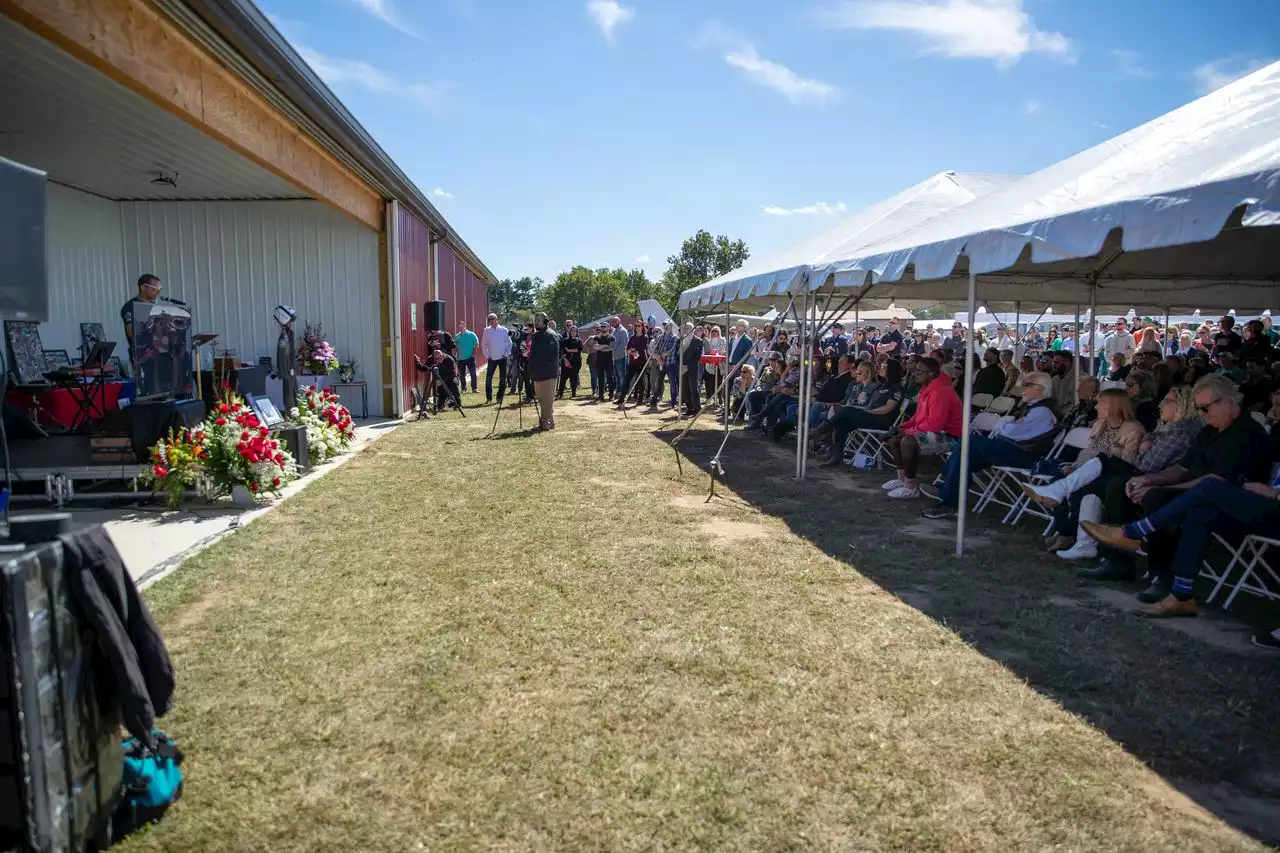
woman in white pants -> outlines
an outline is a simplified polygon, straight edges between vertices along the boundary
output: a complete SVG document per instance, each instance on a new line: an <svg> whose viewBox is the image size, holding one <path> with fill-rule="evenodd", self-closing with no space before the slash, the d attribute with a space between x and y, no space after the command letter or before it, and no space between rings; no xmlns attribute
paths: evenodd
<svg viewBox="0 0 1280 853"><path fill-rule="evenodd" d="M1203 424L1194 406L1194 395L1190 386L1179 386L1171 389L1160 402L1161 423L1153 433L1141 436L1133 458L1104 450L1085 457L1089 450L1082 452L1083 463L1077 464L1061 479L1043 486L1023 486L1028 498L1054 511L1054 529L1045 545L1064 559L1089 559L1097 556L1097 544L1083 529L1079 523L1101 519L1103 508L1101 498L1103 481L1112 477L1125 478L1164 469L1184 456ZM1116 398L1125 393L1119 389L1111 389L1100 394L1098 415L1094 436L1098 435L1098 423L1116 419L1103 413L1103 397ZM1121 404L1132 410L1127 398ZM1075 530L1074 539L1068 534Z"/></svg>

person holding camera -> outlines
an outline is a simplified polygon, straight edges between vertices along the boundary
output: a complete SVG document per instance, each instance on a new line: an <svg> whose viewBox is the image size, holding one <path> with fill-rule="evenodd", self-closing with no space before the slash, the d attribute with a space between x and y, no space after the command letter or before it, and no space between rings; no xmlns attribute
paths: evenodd
<svg viewBox="0 0 1280 853"><path fill-rule="evenodd" d="M545 431L555 429L554 405L556 386L560 373L560 339L548 326L548 316L540 311L535 317L536 327L531 339L528 361L528 374L533 386L539 410L539 428Z"/></svg>
<svg viewBox="0 0 1280 853"><path fill-rule="evenodd" d="M558 390L556 395L557 399L562 398L566 383L571 387L571 397L575 399L578 392L583 350L583 344L578 335L578 331L573 320L569 318L566 322L565 334L560 342L561 366L561 375Z"/></svg>

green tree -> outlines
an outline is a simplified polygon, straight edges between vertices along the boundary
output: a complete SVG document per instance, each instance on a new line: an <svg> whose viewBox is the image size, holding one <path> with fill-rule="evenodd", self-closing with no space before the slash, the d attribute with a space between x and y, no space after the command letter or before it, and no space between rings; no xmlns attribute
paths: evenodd
<svg viewBox="0 0 1280 853"><path fill-rule="evenodd" d="M580 322L589 322L605 314L633 312L634 308L623 284L624 275L621 270L611 271L606 269L592 270L583 266L577 266L570 270L559 274L553 283L543 288L540 294L540 307L562 325L567 317Z"/></svg>
<svg viewBox="0 0 1280 853"><path fill-rule="evenodd" d="M503 279L488 290L489 310L505 318L517 311L532 311L537 304L539 291L544 287L543 279L536 277L525 276L518 279Z"/></svg>
<svg viewBox="0 0 1280 853"><path fill-rule="evenodd" d="M712 236L707 230L699 230L695 235L683 242L679 253L668 258L669 267L661 281L662 304L669 311L674 311L680 292L691 288L741 267L750 256L749 249L743 240L730 240L727 235Z"/></svg>

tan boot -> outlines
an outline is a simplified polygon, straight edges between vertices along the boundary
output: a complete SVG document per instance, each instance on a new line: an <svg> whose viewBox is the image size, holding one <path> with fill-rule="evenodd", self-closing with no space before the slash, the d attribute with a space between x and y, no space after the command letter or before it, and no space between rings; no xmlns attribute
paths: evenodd
<svg viewBox="0 0 1280 853"><path fill-rule="evenodd" d="M1197 612L1195 598L1182 600L1170 593L1160 602L1139 607L1133 612L1145 618L1157 619L1181 617L1197 617Z"/></svg>
<svg viewBox="0 0 1280 853"><path fill-rule="evenodd" d="M1142 540L1136 540L1130 539L1125 535L1122 527L1107 525L1085 521L1080 524L1085 532L1100 543L1131 552L1136 552L1142 548Z"/></svg>

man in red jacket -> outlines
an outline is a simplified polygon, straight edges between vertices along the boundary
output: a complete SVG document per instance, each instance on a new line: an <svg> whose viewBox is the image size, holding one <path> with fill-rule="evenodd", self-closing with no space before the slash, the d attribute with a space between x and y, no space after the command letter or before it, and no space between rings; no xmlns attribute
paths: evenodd
<svg viewBox="0 0 1280 853"><path fill-rule="evenodd" d="M901 425L886 441L887 451L897 462L897 477L882 485L892 499L909 499L919 497L920 491L916 480L920 459L925 456L941 455L949 451L962 432L962 403L949 378L941 373L941 365L934 358L923 358L918 361L915 368L915 378L921 386L914 414Z"/></svg>

